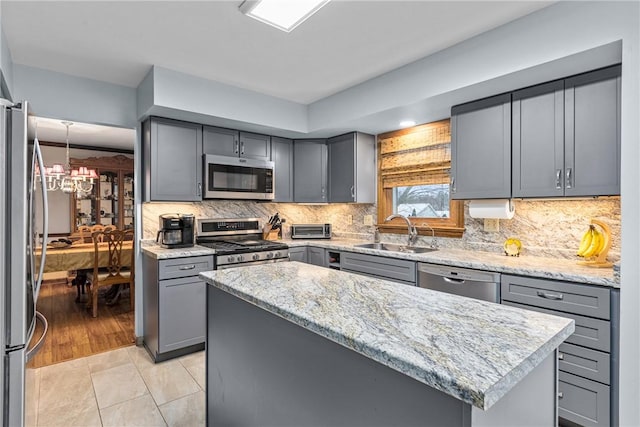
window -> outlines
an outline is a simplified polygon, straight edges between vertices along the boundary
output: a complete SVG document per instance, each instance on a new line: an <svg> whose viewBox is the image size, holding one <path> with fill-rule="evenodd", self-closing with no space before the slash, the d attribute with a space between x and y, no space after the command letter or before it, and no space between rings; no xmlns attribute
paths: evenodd
<svg viewBox="0 0 640 427"><path fill-rule="evenodd" d="M464 230L463 201L450 201L449 186L449 173L451 161L450 148L450 128L449 119L378 135L378 151L379 155L378 168L379 185L378 208L378 226L381 232L398 233L406 233L406 224L398 218L385 224L384 219L394 213L409 217L421 235L431 235L432 229L436 236L461 237Z"/></svg>

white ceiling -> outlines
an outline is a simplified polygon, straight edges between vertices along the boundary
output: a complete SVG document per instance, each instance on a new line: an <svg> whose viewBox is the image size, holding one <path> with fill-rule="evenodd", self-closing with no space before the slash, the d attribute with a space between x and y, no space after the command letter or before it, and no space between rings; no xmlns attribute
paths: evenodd
<svg viewBox="0 0 640 427"><path fill-rule="evenodd" d="M69 128L69 145L81 145L91 147L97 147L121 150L133 150L136 134L135 130L115 127L91 124L85 123L75 122ZM60 120L40 117L34 117L34 121L37 126L37 137L42 142L55 142L62 143L66 142L66 128Z"/></svg>
<svg viewBox="0 0 640 427"><path fill-rule="evenodd" d="M332 1L291 33L285 33L242 15L238 8L241 1L28 1L2 0L2 24L14 63L36 67L136 88L152 64L304 104L310 103L409 63L549 5L550 1Z"/></svg>

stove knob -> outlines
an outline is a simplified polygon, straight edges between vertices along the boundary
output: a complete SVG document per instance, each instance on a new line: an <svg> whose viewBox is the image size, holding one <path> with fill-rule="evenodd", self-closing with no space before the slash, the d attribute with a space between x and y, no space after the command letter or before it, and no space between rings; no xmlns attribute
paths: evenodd
<svg viewBox="0 0 640 427"><path fill-rule="evenodd" d="M227 258L227 262L231 263L234 262L235 258L234 256L228 256Z"/></svg>
<svg viewBox="0 0 640 427"><path fill-rule="evenodd" d="M253 254L252 258L255 262L256 261L260 259L260 255L256 253L257 254Z"/></svg>
<svg viewBox="0 0 640 427"><path fill-rule="evenodd" d="M244 257L242 255L238 255L237 260L239 261L237 262L241 262L244 261Z"/></svg>
<svg viewBox="0 0 640 427"><path fill-rule="evenodd" d="M268 259L272 259L274 256L274 254L270 252L269 251L266 255L267 260Z"/></svg>
<svg viewBox="0 0 640 427"><path fill-rule="evenodd" d="M281 253L279 252L274 252L276 253L272 256L276 258L277 258L281 257Z"/></svg>

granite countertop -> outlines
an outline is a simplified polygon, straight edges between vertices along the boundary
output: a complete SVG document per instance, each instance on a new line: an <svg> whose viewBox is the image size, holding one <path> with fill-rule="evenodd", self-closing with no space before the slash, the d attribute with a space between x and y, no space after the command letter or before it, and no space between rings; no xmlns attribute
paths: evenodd
<svg viewBox="0 0 640 427"><path fill-rule="evenodd" d="M341 250L430 263L519 275L597 285L618 288L620 284L619 275L615 277L613 268L593 268L579 265L574 260L528 256L512 257L490 252L455 249L439 249L432 252L417 254L354 247L359 244L372 242L346 239L331 239L329 240L284 240L290 247L303 246L314 246L336 250Z"/></svg>
<svg viewBox="0 0 640 427"><path fill-rule="evenodd" d="M488 409L529 373L574 331L573 320L428 290L297 262L258 265L200 273L200 277L212 285L432 387L481 409Z"/></svg>
<svg viewBox="0 0 640 427"><path fill-rule="evenodd" d="M171 248L173 249L163 248L154 241L141 240L141 249L143 253L157 259L168 259L188 257L194 256L211 255L215 254L214 250L203 246L195 245L193 247L183 248Z"/></svg>

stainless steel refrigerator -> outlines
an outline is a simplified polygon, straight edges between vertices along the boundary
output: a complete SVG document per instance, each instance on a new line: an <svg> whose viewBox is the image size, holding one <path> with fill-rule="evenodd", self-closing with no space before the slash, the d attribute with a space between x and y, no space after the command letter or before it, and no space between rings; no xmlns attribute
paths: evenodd
<svg viewBox="0 0 640 427"><path fill-rule="evenodd" d="M25 418L25 381L26 363L42 342L46 329L46 319L35 310L43 273L44 262L46 255L46 244L42 245L41 261L37 263L34 252L36 247L47 241L48 225L47 192L42 187L45 169L37 137L30 142L28 130L33 128L28 102L14 103L0 99L0 298L0 342L3 351L0 369L3 375L2 394L2 422L4 426L23 426ZM42 197L42 230L35 230L35 197ZM43 337L33 337L37 318L43 322ZM35 177L38 170L41 175Z"/></svg>

